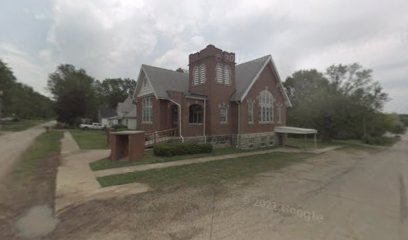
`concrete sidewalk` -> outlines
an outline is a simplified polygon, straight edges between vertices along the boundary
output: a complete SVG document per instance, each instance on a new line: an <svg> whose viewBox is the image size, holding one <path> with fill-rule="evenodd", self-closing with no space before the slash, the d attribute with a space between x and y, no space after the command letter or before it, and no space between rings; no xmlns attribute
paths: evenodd
<svg viewBox="0 0 408 240"><path fill-rule="evenodd" d="M62 145L61 150L62 154L61 159L61 163L58 169L56 181L55 212L57 215L69 208L92 199L100 199L124 196L130 194L134 194L148 191L149 187L145 184L135 183L124 185L101 188L89 166L89 163L109 156L110 150L80 150L77 144L69 132L65 132L62 141Z"/></svg>
<svg viewBox="0 0 408 240"><path fill-rule="evenodd" d="M139 165L127 167L115 168L103 170L95 171L94 173L96 177L100 177L112 175L143 171L154 169L164 168L192 164L223 160L228 159L232 159L242 157L251 156L270 153L279 152L302 153L302 152L319 154L335 150L342 147L338 146L333 146L319 149L305 150L296 149L290 148L279 148L267 150L259 151L255 151L240 153L231 154L208 157L197 158L160 163L148 164Z"/></svg>

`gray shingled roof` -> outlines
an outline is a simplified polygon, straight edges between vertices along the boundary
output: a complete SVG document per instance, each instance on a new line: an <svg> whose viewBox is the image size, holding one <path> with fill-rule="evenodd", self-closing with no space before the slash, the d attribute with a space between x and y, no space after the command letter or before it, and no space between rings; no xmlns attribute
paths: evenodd
<svg viewBox="0 0 408 240"><path fill-rule="evenodd" d="M158 98L165 99L170 99L166 91L173 91L182 92L189 96L188 82L189 74L187 73L183 73L171 70L156 67L142 64L142 69L145 73L151 84ZM250 86L252 82L256 76L267 62L271 60L271 55L266 55L266 56L243 63L236 65L235 69L236 73L236 92L231 96L231 101L239 101ZM291 105L289 100L285 93L284 93L288 106Z"/></svg>
<svg viewBox="0 0 408 240"><path fill-rule="evenodd" d="M189 74L161 68L156 67L143 64L142 68L153 87L156 94L158 98L165 99L169 99L167 91L174 91L188 93L188 82Z"/></svg>
<svg viewBox="0 0 408 240"><path fill-rule="evenodd" d="M235 69L236 91L231 98L232 101L236 101L240 100L242 96L248 88L254 78L258 73L261 69L265 63L267 61L270 59L270 55L268 55L263 57L256 59L243 63L236 65Z"/></svg>

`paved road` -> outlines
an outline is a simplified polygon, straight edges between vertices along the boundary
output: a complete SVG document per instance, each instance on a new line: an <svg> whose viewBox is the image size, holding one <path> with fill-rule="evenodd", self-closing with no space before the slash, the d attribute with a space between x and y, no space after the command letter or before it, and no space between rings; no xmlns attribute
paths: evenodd
<svg viewBox="0 0 408 240"><path fill-rule="evenodd" d="M37 126L31 128L23 131L6 133L0 136L0 180L9 172L13 164L24 151L32 144L34 139L42 133L44 132L44 126L47 125L53 124L56 122L51 122Z"/></svg>
<svg viewBox="0 0 408 240"><path fill-rule="evenodd" d="M245 190L241 194L248 197L244 202L244 207L227 212L219 216L215 212L212 233L212 239L301 239L365 239L369 240L376 239L408 240L408 203L407 199L408 169L408 138L406 134L402 141L389 149L366 155L346 154L324 154L319 159L315 159L304 164L300 164L279 173L264 174L257 184L258 188ZM220 200L220 206L224 205L226 200ZM201 239L209 238L204 235Z"/></svg>

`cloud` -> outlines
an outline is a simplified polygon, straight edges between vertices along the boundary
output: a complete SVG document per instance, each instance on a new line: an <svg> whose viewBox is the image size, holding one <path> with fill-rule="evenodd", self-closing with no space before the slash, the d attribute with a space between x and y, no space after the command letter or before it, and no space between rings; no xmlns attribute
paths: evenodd
<svg viewBox="0 0 408 240"><path fill-rule="evenodd" d="M237 62L243 62L268 54L272 55L283 79L300 68L316 68L322 70L330 64L359 62L364 66L374 69L374 75L391 94L394 100L387 105L387 110L391 111L406 100L403 96L408 95L408 83L404 83L408 61L407 51L408 41L408 2L404 0L375 1L369 0L333 0L281 1L273 0L247 1L243 0L231 1L209 0L205 1L115 0L49 0L43 1L27 0L23 6L17 2L6 4L0 3L0 26L8 31L0 32L0 43L3 47L0 58L6 55L20 80L41 89L45 84L47 74L59 64L67 62L86 69L89 74L99 79L110 77L129 77L136 78L142 63L173 69L186 66L188 62L188 54L200 50L210 43L227 51L235 51ZM13 22L15 26L10 26L5 22ZM7 44L14 46L5 50Z"/></svg>
<svg viewBox="0 0 408 240"><path fill-rule="evenodd" d="M16 47L12 45L6 44L0 44L0 55L3 61L7 63L12 69L17 79L24 79L23 83L33 87L37 91L43 94L46 94L46 85L45 81L40 81L48 76L47 75L40 66L37 65L31 58L31 57L21 50Z"/></svg>

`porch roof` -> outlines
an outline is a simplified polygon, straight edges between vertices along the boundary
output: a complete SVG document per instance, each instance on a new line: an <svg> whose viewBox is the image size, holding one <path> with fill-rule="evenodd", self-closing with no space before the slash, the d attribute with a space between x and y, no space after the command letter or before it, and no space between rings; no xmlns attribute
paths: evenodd
<svg viewBox="0 0 408 240"><path fill-rule="evenodd" d="M274 131L278 133L282 133L297 134L317 134L317 130L316 129L300 128L296 127L282 126L278 126L280 127L275 127Z"/></svg>

